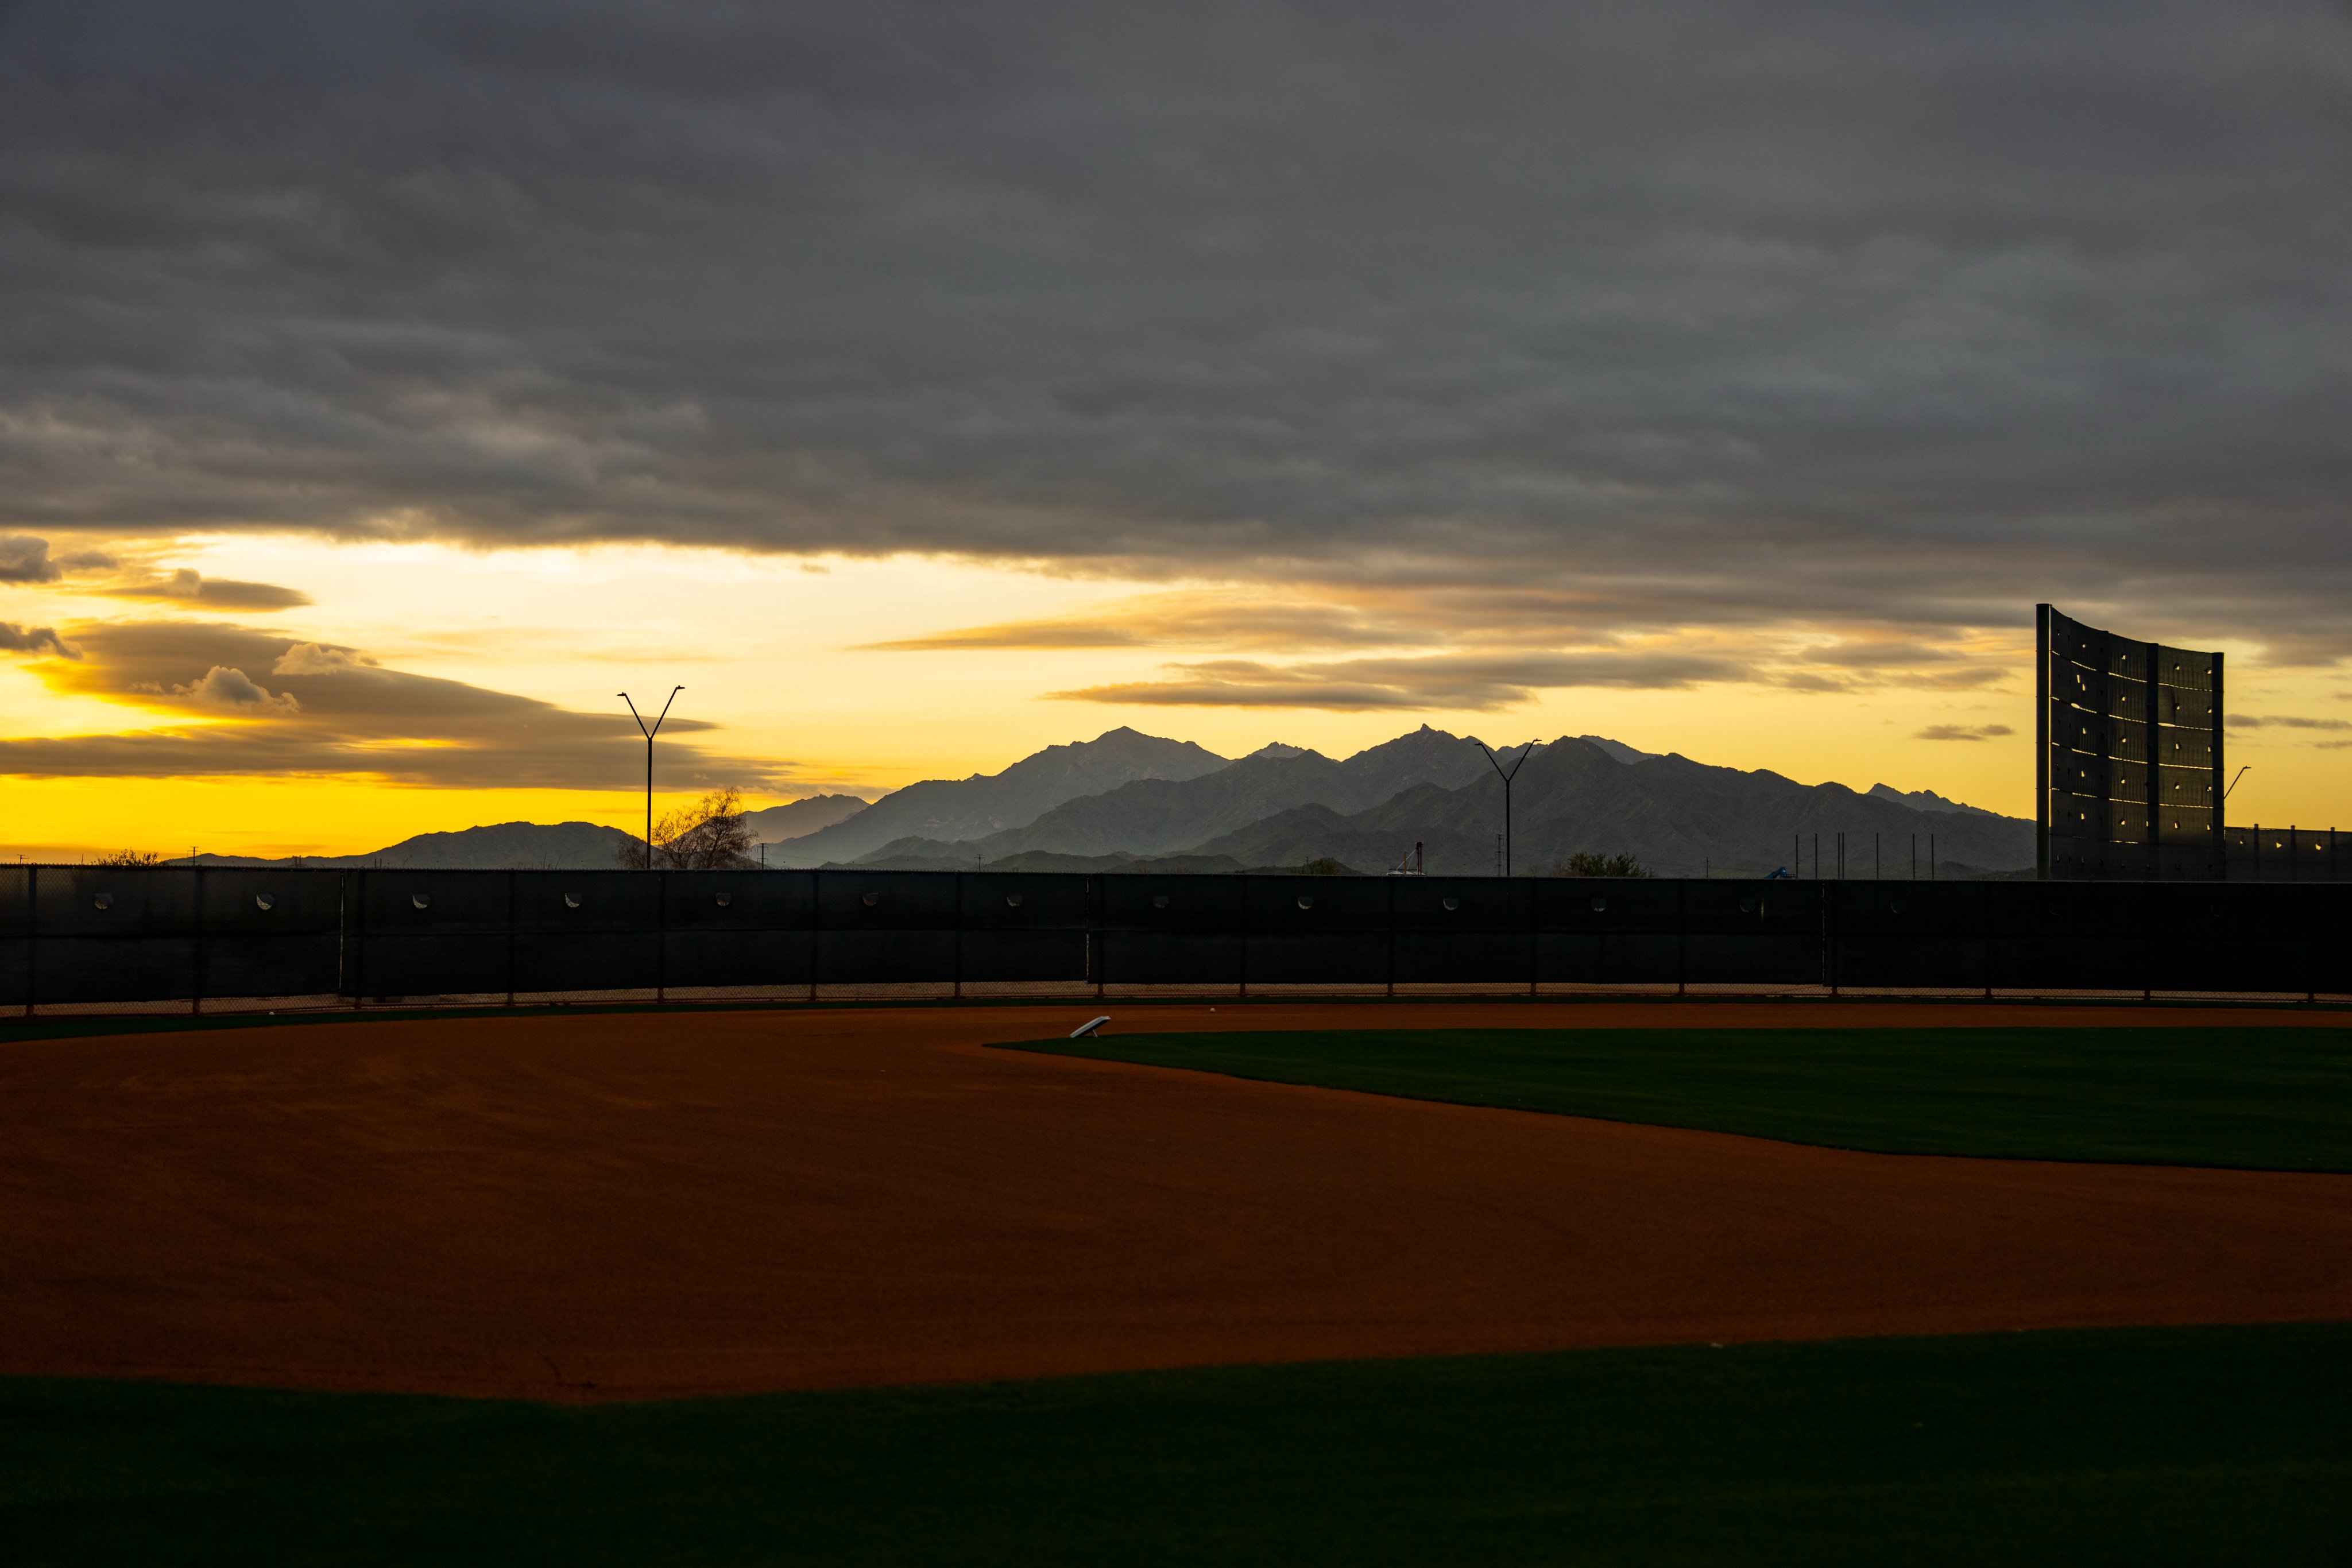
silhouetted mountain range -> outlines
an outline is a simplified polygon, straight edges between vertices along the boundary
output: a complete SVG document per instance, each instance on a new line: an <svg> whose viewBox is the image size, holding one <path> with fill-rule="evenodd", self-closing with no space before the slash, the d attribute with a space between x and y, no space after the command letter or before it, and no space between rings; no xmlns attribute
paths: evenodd
<svg viewBox="0 0 2352 1568"><path fill-rule="evenodd" d="M772 844L807 836L865 810L869 803L860 797L844 794L813 796L784 804L744 813L743 821L754 842Z"/></svg>
<svg viewBox="0 0 2352 1568"><path fill-rule="evenodd" d="M974 775L963 780L928 780L903 788L849 818L769 852L771 865L806 866L860 859L898 840L911 838L947 842L974 839L1026 824L1069 800L1112 790L1135 779L1189 779L1229 767L1227 759L1195 744L1156 737L1122 727L1090 741L1048 747L994 775Z"/></svg>
<svg viewBox="0 0 2352 1568"><path fill-rule="evenodd" d="M961 844L921 836L895 841L877 852L898 861L927 856L967 862L1036 852L1084 856L1124 853L1147 857L1176 852L1301 804L1315 803L1342 813L1362 810L1422 782L1457 786L1492 772L1476 743L1424 727L1420 730L1338 761L1308 749L1270 747L1211 772L1187 779L1146 779L1067 801L1024 825Z"/></svg>
<svg viewBox="0 0 2352 1568"><path fill-rule="evenodd" d="M1145 779L1063 803L1024 825L961 842L914 834L881 844L856 863L910 869L1103 869L1150 857L1169 870L1177 860L1206 866L1280 867L1328 859L1366 873L1391 869L1419 842L1431 874L1492 874L1503 822L1503 788L1475 741L1426 727L1340 761L1289 747L1273 748L1189 779ZM1944 875L2011 872L2034 861L2033 824L1958 804L1927 791L1906 798L1882 785L1866 796L1837 783L1803 786L1775 773L1712 767L1590 736L1538 746L1514 780L1513 870L1543 871L1578 852L1632 853L1659 874L1762 874L1784 864L1811 875L1817 834L1822 875L1836 871L1835 834L1847 833L1847 874L1909 874L1916 834L1923 873L1931 855Z"/></svg>
<svg viewBox="0 0 2352 1568"><path fill-rule="evenodd" d="M543 825L520 821L418 835L375 852L348 856L302 856L274 859L205 854L167 862L173 865L224 866L299 866L320 868L610 870L619 866L623 846L637 843L637 838L618 829L579 821Z"/></svg>
<svg viewBox="0 0 2352 1568"><path fill-rule="evenodd" d="M816 797L747 815L773 867L853 863L878 868L1200 872L1293 867L1324 859L1368 874L1393 868L1419 842L1430 874L1492 874L1503 821L1503 789L1478 742L1427 727L1340 759L1277 743L1233 762L1196 746L1118 728L1092 741L1047 748L994 775L919 783L867 805L847 795ZM1541 873L1575 853L1632 854L1661 875L1763 874L1782 864L1811 875L1817 837L1822 874L1835 874L1835 835L1845 833L1848 876L1908 875L1915 849L1943 875L2011 873L2034 861L2034 825L1919 791L1800 784L1775 773L1714 767L1588 735L1533 747L1514 781L1513 871ZM517 822L418 836L369 854L278 862L208 854L180 864L595 869L616 866L627 832L579 821L548 826Z"/></svg>
<svg viewBox="0 0 2352 1568"><path fill-rule="evenodd" d="M1909 874L1915 833L1923 873L1931 854L1947 874L2011 871L2034 862L2034 824L1983 812L1924 811L1831 783L1806 787L1775 773L1710 767L1674 755L1625 764L1588 740L1564 739L1538 750L1514 783L1512 869L1520 873L1545 871L1578 852L1631 853L1660 875L1762 874L1801 856L1803 874L1811 874L1817 834L1824 876L1835 871L1835 834L1847 834L1847 875L1868 877L1875 862L1888 875ZM1433 874L1491 874L1503 818L1501 786L1491 778L1451 790L1424 785L1352 815L1307 804L1198 844L1192 853L1230 857L1248 865L1289 865L1327 856L1368 873L1392 867L1417 840L1423 844L1423 866Z"/></svg>
<svg viewBox="0 0 2352 1568"><path fill-rule="evenodd" d="M1872 797L1906 805L1924 812L1995 817L2000 814L1949 800L1931 790L1899 791L1884 783L1877 783L1866 793Z"/></svg>

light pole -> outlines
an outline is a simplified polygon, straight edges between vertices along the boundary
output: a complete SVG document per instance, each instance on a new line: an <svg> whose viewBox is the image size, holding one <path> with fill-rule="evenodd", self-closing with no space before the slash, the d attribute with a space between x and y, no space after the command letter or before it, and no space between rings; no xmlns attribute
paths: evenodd
<svg viewBox="0 0 2352 1568"><path fill-rule="evenodd" d="M1503 782L1505 796L1504 863L1503 873L1507 879L1510 874L1511 856L1511 805L1512 785L1515 776L1531 753L1533 742L1527 743L1509 771L1504 771L1492 750L1474 737Z"/></svg>
<svg viewBox="0 0 2352 1568"><path fill-rule="evenodd" d="M647 871L654 868L654 849L652 838L653 743L676 695L684 688L680 685L674 688L654 725L648 729L627 693L620 694L644 735L646 742L645 841Z"/></svg>

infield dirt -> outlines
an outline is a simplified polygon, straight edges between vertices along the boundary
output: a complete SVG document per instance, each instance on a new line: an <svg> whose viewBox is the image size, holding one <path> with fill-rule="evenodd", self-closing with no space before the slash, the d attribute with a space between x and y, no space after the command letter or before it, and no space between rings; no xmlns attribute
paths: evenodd
<svg viewBox="0 0 2352 1568"><path fill-rule="evenodd" d="M1183 1364L2041 1327L2352 1318L2352 1176L1869 1155L1717 1134L1371 1096L981 1047L1064 1033L1097 1009L1058 1006L422 1019L0 1044L0 1371L584 1400L1014 1377ZM2297 1022L2299 1015L1901 1004L1519 1003L1107 1005L1138 1030L1250 1029Z"/></svg>

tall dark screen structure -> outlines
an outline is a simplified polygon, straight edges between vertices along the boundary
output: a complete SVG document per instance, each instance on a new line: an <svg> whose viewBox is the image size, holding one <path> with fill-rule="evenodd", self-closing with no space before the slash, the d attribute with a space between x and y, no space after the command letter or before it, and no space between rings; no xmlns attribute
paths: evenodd
<svg viewBox="0 0 2352 1568"><path fill-rule="evenodd" d="M2216 880L2226 874L2221 828L2223 655L2144 643L2076 622L2044 604L2038 607L2039 876L2047 880Z"/></svg>

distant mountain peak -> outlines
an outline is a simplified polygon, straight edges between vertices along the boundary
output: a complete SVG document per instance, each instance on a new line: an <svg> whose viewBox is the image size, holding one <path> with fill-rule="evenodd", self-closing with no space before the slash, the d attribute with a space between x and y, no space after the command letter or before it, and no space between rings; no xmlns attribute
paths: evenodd
<svg viewBox="0 0 2352 1568"><path fill-rule="evenodd" d="M1243 759L1265 758L1283 758L1308 755L1311 749L1276 742L1271 742L1250 753Z"/></svg>
<svg viewBox="0 0 2352 1568"><path fill-rule="evenodd" d="M1108 791L1137 779L1186 780L1225 768L1230 760L1192 742L1154 737L1123 726L1104 732L1093 740L1054 745L1032 753L994 774L975 774L961 780L929 779L908 785L831 825L790 840L769 863L782 865L813 865L857 860L907 838L953 844L1020 827L1069 800Z"/></svg>
<svg viewBox="0 0 2352 1568"><path fill-rule="evenodd" d="M1621 764L1631 765L1656 758L1664 754L1649 753L1607 737L1587 734L1575 738L1598 748Z"/></svg>
<svg viewBox="0 0 2352 1568"><path fill-rule="evenodd" d="M845 793L813 795L775 806L746 811L743 823L756 842L774 843L809 835L866 810L868 802L859 796Z"/></svg>
<svg viewBox="0 0 2352 1568"><path fill-rule="evenodd" d="M1952 800L1931 790L1901 791L1881 782L1873 785L1866 794L1871 797L1906 806L1916 810L1937 813L1999 817L2000 813Z"/></svg>

